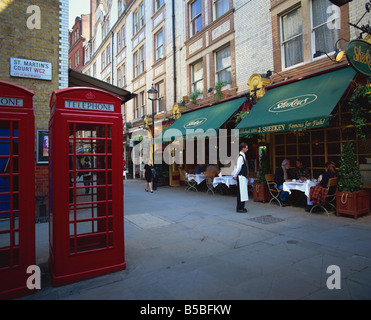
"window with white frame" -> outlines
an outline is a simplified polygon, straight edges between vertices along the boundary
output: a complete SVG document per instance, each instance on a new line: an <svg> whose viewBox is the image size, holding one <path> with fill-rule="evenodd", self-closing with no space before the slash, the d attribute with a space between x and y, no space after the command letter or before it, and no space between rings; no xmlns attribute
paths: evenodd
<svg viewBox="0 0 371 320"><path fill-rule="evenodd" d="M144 5L142 2L137 9L133 12L133 24L134 22L133 30L134 36L144 25Z"/></svg>
<svg viewBox="0 0 371 320"><path fill-rule="evenodd" d="M215 20L217 19L229 10L229 0L213 0L214 19Z"/></svg>
<svg viewBox="0 0 371 320"><path fill-rule="evenodd" d="M194 35L202 29L202 4L201 0L197 0L193 2L192 2L189 7L190 12L189 17L190 15L190 36Z"/></svg>
<svg viewBox="0 0 371 320"><path fill-rule="evenodd" d="M94 61L93 68L93 77L96 78L97 76L97 71L96 64Z"/></svg>
<svg viewBox="0 0 371 320"><path fill-rule="evenodd" d="M140 61L139 62L140 64L139 69L139 73L142 74L144 72L145 68L145 63L144 58L145 60L144 46L139 49L139 57Z"/></svg>
<svg viewBox="0 0 371 320"><path fill-rule="evenodd" d="M79 50L77 50L75 54L75 66L76 68L79 64Z"/></svg>
<svg viewBox="0 0 371 320"><path fill-rule="evenodd" d="M135 119L139 119L140 115L139 117L139 97L137 94L134 99L134 113Z"/></svg>
<svg viewBox="0 0 371 320"><path fill-rule="evenodd" d="M125 35L126 29L124 25L119 31L117 34L117 49L118 53L120 50L126 46L126 40Z"/></svg>
<svg viewBox="0 0 371 320"><path fill-rule="evenodd" d="M90 59L90 47L88 44L85 48L85 60L87 63Z"/></svg>
<svg viewBox="0 0 371 320"><path fill-rule="evenodd" d="M146 114L145 109L145 95L143 90L141 93L140 91L140 110L141 112L140 117L142 117Z"/></svg>
<svg viewBox="0 0 371 320"><path fill-rule="evenodd" d="M163 56L163 51L164 47L163 40L163 30L162 30L156 34L155 37L155 44L156 48L155 50L156 54L155 55L156 61L162 58Z"/></svg>
<svg viewBox="0 0 371 320"><path fill-rule="evenodd" d="M165 111L165 106L164 89L164 81L162 81L155 84L155 88L158 92L158 100L156 100L156 107L157 113Z"/></svg>
<svg viewBox="0 0 371 320"><path fill-rule="evenodd" d="M108 34L109 30L109 20L106 20L102 25L102 42L105 39Z"/></svg>
<svg viewBox="0 0 371 320"><path fill-rule="evenodd" d="M203 64L202 60L198 62L191 65L191 92L196 92L194 91L199 90L201 92L203 92Z"/></svg>
<svg viewBox="0 0 371 320"><path fill-rule="evenodd" d="M282 63L284 68L286 68L297 64L303 62L303 33L302 18L301 7L299 7L286 14L281 17L281 35Z"/></svg>
<svg viewBox="0 0 371 320"><path fill-rule="evenodd" d="M106 48L106 56L107 62L106 60L106 65L109 65L111 62L111 45L109 44Z"/></svg>
<svg viewBox="0 0 371 320"><path fill-rule="evenodd" d="M144 72L144 46L134 53L134 78L138 76Z"/></svg>
<svg viewBox="0 0 371 320"><path fill-rule="evenodd" d="M125 64L124 62L117 70L117 83L118 87L124 87L126 85L126 81L125 72L126 72L125 68Z"/></svg>
<svg viewBox="0 0 371 320"><path fill-rule="evenodd" d="M106 62L105 51L104 49L101 55L101 66L102 72L105 68L106 66Z"/></svg>
<svg viewBox="0 0 371 320"><path fill-rule="evenodd" d="M337 40L340 36L340 28L336 27L339 25L338 7L328 10L328 8L333 6L329 0L312 0L312 55L317 51L322 51L328 53L334 51L334 45Z"/></svg>
<svg viewBox="0 0 371 320"><path fill-rule="evenodd" d="M155 0L155 6L154 11L156 12L163 4L163 0Z"/></svg>
<svg viewBox="0 0 371 320"><path fill-rule="evenodd" d="M125 9L125 5L124 0L118 0L118 16L120 16L124 10Z"/></svg>
<svg viewBox="0 0 371 320"><path fill-rule="evenodd" d="M218 82L225 81L227 85L232 83L231 68L231 53L230 46L227 46L218 51L215 52L215 66L216 74L215 72L216 78L215 76L216 83Z"/></svg>

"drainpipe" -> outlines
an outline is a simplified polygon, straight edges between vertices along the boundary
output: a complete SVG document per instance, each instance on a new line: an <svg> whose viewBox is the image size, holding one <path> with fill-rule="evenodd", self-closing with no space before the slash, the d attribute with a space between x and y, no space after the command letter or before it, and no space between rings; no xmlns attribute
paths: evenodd
<svg viewBox="0 0 371 320"><path fill-rule="evenodd" d="M112 70L111 84L114 85L114 35L113 30L111 34L112 38L111 45L112 46L111 50L112 52L112 56L111 60Z"/></svg>
<svg viewBox="0 0 371 320"><path fill-rule="evenodd" d="M176 74L176 56L175 31L175 0L172 0L172 27L173 53L173 73L174 73L173 77L174 85L173 83L174 89L174 103L176 103L177 99L177 93L176 95L177 90L177 86L176 85L177 81Z"/></svg>

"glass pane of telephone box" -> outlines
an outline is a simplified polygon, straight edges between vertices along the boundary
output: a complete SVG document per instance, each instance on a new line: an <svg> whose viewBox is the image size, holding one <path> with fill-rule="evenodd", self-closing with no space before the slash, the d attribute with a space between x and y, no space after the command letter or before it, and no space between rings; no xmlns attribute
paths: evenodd
<svg viewBox="0 0 371 320"><path fill-rule="evenodd" d="M109 203L112 202L112 149L111 126L103 124L91 124L71 123L69 137L69 168L70 190L70 207L69 214L70 236L70 253L75 254L85 251L108 248L110 245L110 238L109 234L112 230L112 218Z"/></svg>

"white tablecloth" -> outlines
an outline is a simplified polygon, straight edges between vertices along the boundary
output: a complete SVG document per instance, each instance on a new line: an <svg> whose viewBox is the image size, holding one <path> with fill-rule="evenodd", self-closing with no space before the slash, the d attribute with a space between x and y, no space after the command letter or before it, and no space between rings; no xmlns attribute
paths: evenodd
<svg viewBox="0 0 371 320"><path fill-rule="evenodd" d="M197 184L200 184L203 180L207 179L206 178L204 174L187 174L186 172L186 175L189 181L191 180L195 180Z"/></svg>
<svg viewBox="0 0 371 320"><path fill-rule="evenodd" d="M219 177L221 176L214 177L213 183L214 189L218 184L222 183L225 184L229 189L230 185L237 185L237 180L234 180L232 175L229 176L225 176ZM249 183L253 183L254 179L252 178L250 178L249 181Z"/></svg>
<svg viewBox="0 0 371 320"><path fill-rule="evenodd" d="M291 194L291 190L298 190L305 193L305 194L309 199L310 193L310 188L313 186L315 186L320 183L308 180L304 182L298 181L284 182L283 185L283 191L286 191L290 193L288 194Z"/></svg>

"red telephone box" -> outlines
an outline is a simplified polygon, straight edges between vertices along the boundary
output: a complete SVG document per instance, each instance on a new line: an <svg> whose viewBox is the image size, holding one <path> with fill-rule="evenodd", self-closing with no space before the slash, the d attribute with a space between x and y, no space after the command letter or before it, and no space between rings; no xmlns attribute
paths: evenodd
<svg viewBox="0 0 371 320"><path fill-rule="evenodd" d="M33 104L33 92L20 86L0 80L0 299L12 299L33 293L35 291L27 289L27 279L31 276L27 272L27 268L35 264L35 157L34 142L35 138Z"/></svg>
<svg viewBox="0 0 371 320"><path fill-rule="evenodd" d="M124 269L126 265L124 258L123 194L123 121L121 111L121 99L102 90L90 88L68 88L53 92L50 103L51 115L49 126L50 151L49 156L50 203L49 222L49 262L53 285L57 286Z"/></svg>

